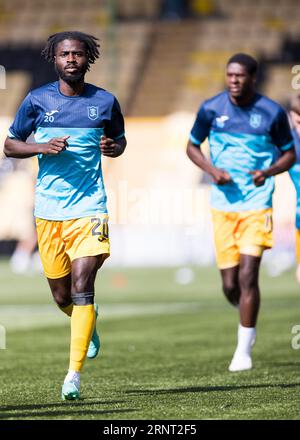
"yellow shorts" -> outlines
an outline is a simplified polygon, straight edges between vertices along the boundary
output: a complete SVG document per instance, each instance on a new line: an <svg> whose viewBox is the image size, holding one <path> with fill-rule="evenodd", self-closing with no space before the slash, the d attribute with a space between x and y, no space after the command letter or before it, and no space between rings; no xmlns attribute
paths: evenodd
<svg viewBox="0 0 300 440"><path fill-rule="evenodd" d="M264 250L273 246L272 229L272 208L267 209L246 211L242 212L225 212L212 209L212 213L214 229L216 257L218 268L223 269L233 267L239 264L240 258L240 254L250 255L259 257L262 256Z"/></svg>
<svg viewBox="0 0 300 440"><path fill-rule="evenodd" d="M63 277L71 272L71 262L75 259L88 256L96 256L102 254L107 254L107 258L110 253L110 248L108 228L108 215L104 214L100 214L94 216L62 221L53 221L36 218L36 222L39 250L45 274L49 278L54 279Z"/></svg>
<svg viewBox="0 0 300 440"><path fill-rule="evenodd" d="M296 229L296 237L295 241L296 251L296 259L298 264L300 264L300 230L298 229Z"/></svg>

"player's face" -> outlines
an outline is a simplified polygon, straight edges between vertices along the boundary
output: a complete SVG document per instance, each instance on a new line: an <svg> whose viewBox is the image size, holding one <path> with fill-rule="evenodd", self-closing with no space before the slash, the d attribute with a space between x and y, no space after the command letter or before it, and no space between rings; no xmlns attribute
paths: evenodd
<svg viewBox="0 0 300 440"><path fill-rule="evenodd" d="M76 40L64 40L57 44L55 56L55 68L58 75L61 79L69 83L75 83L83 80L85 74L87 70L88 61L84 43Z"/></svg>
<svg viewBox="0 0 300 440"><path fill-rule="evenodd" d="M230 95L234 98L238 98L247 96L251 92L253 91L254 87L255 79L255 75L250 75L247 71L246 67L237 63L231 63L227 66L226 75L226 84Z"/></svg>

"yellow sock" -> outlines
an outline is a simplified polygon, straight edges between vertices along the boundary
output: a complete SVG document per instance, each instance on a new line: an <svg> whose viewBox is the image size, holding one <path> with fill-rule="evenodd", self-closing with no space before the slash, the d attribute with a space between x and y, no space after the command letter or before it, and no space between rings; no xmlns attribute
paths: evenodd
<svg viewBox="0 0 300 440"><path fill-rule="evenodd" d="M95 312L93 303L88 305L73 305L73 311L71 317L71 336L70 355L70 359L69 370L77 371L81 371L86 356L93 331L95 323Z"/></svg>
<svg viewBox="0 0 300 440"><path fill-rule="evenodd" d="M63 312L69 316L73 315L72 314L73 308L73 303L71 303L71 304L65 307L59 307Z"/></svg>

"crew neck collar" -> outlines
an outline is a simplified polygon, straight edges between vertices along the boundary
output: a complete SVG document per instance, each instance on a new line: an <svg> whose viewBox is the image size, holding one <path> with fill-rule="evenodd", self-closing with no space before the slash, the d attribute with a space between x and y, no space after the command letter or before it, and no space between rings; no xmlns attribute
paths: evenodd
<svg viewBox="0 0 300 440"><path fill-rule="evenodd" d="M80 95L76 95L72 96L66 95L61 92L59 85L59 81L56 81L56 87L59 94L65 98L76 99L76 98L80 98L84 96L86 92L87 85L88 84L84 83L84 87L83 91Z"/></svg>

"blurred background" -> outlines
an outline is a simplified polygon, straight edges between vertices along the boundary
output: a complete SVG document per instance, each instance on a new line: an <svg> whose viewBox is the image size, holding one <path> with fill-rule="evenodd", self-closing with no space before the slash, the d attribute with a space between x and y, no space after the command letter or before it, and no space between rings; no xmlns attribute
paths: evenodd
<svg viewBox="0 0 300 440"><path fill-rule="evenodd" d="M107 264L118 267L139 266L178 266L184 269L180 275L182 283L189 282L193 274L185 269L194 265L210 265L214 263L214 255L209 204L209 179L186 158L185 148L196 113L203 100L223 90L225 66L228 59L234 53L242 51L253 55L259 62L258 90L285 106L300 84L297 78L300 57L299 0L85 0L51 0L0 0L0 65L4 67L1 72L0 136L2 145L19 104L29 90L57 79L53 67L39 55L49 35L64 30L79 30L100 38L101 56L86 77L87 81L109 90L118 97L126 120L127 152L116 160L104 158L103 168L111 220L112 256ZM18 249L10 266L14 271L26 272L40 268L35 248L33 210L34 182L37 170L36 159L17 160L4 158L1 146L0 161L0 254L10 256ZM277 275L294 264L294 229L295 193L287 172L277 178L274 208L275 248L265 254L265 262L271 275Z"/></svg>

